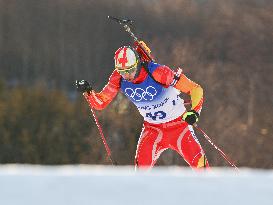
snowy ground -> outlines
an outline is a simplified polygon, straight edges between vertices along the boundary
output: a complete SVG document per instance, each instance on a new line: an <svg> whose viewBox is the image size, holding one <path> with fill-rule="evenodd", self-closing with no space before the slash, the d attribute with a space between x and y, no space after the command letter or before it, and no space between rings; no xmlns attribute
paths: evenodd
<svg viewBox="0 0 273 205"><path fill-rule="evenodd" d="M2 165L0 168L0 205L124 205L163 205L176 204L195 205L195 204L224 205L244 204L251 205L273 205L273 170L269 171L261 170L241 169L239 173L231 170L217 169L213 171L205 173L195 173L189 169L183 169L178 167L158 168L148 172L135 172L133 167L114 167L92 166L61 166L51 167L23 165Z"/></svg>

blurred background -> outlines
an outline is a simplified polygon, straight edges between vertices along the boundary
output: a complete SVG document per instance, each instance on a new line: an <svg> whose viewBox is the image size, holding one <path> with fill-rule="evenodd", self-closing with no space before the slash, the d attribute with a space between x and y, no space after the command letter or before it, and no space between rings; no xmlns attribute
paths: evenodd
<svg viewBox="0 0 273 205"><path fill-rule="evenodd" d="M73 164L111 164L109 160L88 106L81 94L76 92L74 83L76 79L87 79L98 92L103 88L114 68L113 56L116 49L123 45L132 43L130 36L117 24L108 20L107 15L134 19L134 33L148 44L158 63L165 64L172 68L182 67L186 75L204 88L205 101L199 125L226 154L239 166L273 169L273 92L273 2L269 0L148 0L127 1L109 0L0 0L0 163L23 163L52 165ZM133 165L136 146L142 127L142 119L133 105L122 95L118 95L108 108L97 113L114 158L120 165ZM228 166L218 153L197 131L196 133L212 166ZM156 165L170 165L187 166L181 157L171 150L163 152Z"/></svg>

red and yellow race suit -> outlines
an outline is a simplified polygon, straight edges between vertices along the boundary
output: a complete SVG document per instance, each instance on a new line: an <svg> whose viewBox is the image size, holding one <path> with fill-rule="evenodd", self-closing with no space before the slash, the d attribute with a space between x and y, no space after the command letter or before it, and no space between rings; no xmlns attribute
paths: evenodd
<svg viewBox="0 0 273 205"><path fill-rule="evenodd" d="M178 152L192 168L208 167L209 165L207 161L203 150L194 133L192 127L182 120L183 113L186 112L183 99L180 98L179 93L182 92L190 95L192 105L192 109L199 113L201 112L203 101L203 89L197 84L186 77L179 69L175 72L168 67L151 62L148 62L148 69L152 76L147 73L146 69L142 67L138 77L132 82L127 81L115 70L110 77L108 82L101 92L97 92L93 91L89 94L85 93L85 97L90 106L98 110L102 110L112 101L119 91L123 92L137 107L144 120L143 129L138 143L135 160L136 167L149 168L153 166L160 155L165 150L170 148Z"/></svg>

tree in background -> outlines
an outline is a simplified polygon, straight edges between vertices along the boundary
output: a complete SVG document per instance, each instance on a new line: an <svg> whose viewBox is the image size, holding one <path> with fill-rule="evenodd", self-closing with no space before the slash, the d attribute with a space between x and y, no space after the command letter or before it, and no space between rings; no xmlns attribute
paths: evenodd
<svg viewBox="0 0 273 205"><path fill-rule="evenodd" d="M0 130L1 136L0 141L0 163L28 163L55 164L78 163L86 161L92 161L92 159L85 160L86 155L93 150L88 142L88 138L93 125L89 122L88 118L80 108L83 107L79 101L73 103L69 101L63 92L55 90L49 90L43 86L39 85L32 88L26 88L18 87L1 89L0 98Z"/></svg>

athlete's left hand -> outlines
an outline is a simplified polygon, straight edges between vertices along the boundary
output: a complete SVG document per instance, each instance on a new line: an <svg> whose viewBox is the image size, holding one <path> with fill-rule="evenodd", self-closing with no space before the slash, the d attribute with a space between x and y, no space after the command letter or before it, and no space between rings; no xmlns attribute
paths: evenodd
<svg viewBox="0 0 273 205"><path fill-rule="evenodd" d="M193 125L194 123L198 122L199 115L200 114L195 111L195 110L191 110L183 114L182 119L188 123L189 125Z"/></svg>

